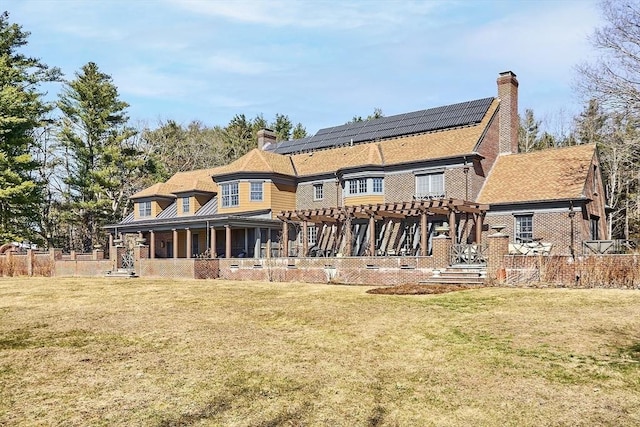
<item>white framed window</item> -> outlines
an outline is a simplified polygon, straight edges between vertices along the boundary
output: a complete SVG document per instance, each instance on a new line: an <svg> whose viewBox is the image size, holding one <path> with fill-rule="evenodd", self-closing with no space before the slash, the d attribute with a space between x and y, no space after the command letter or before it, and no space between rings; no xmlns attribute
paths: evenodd
<svg viewBox="0 0 640 427"><path fill-rule="evenodd" d="M316 244L317 240L317 237L318 229L316 225L308 225L307 228L307 241L310 247ZM298 236L298 241L301 245L303 242L303 228L301 228L299 233Z"/></svg>
<svg viewBox="0 0 640 427"><path fill-rule="evenodd" d="M375 177L373 178L372 179L372 192L375 193L383 193L383 178L379 177Z"/></svg>
<svg viewBox="0 0 640 427"><path fill-rule="evenodd" d="M225 183L221 184L222 196L222 207L231 207L239 205L239 199L238 182L231 182L229 183Z"/></svg>
<svg viewBox="0 0 640 427"><path fill-rule="evenodd" d="M323 188L323 184L314 184L313 187L314 196L314 200L322 200L324 195Z"/></svg>
<svg viewBox="0 0 640 427"><path fill-rule="evenodd" d="M189 213L190 211L190 198L188 197L183 197L182 200L182 212L185 213Z"/></svg>
<svg viewBox="0 0 640 427"><path fill-rule="evenodd" d="M515 215L515 243L527 243L533 241L533 214L524 214L520 215Z"/></svg>
<svg viewBox="0 0 640 427"><path fill-rule="evenodd" d="M308 242L309 246L312 246L316 244L317 240L317 228L314 224L314 226L309 226L308 229Z"/></svg>
<svg viewBox="0 0 640 427"><path fill-rule="evenodd" d="M416 192L415 196L417 199L432 198L438 198L445 197L444 180L444 173L432 173L434 174L416 175Z"/></svg>
<svg viewBox="0 0 640 427"><path fill-rule="evenodd" d="M263 182L259 181L253 181L251 182L250 183L250 200L253 201L263 201Z"/></svg>
<svg viewBox="0 0 640 427"><path fill-rule="evenodd" d="M351 179L346 181L345 187L348 195L382 194L384 190L383 179L382 177L376 177L372 178L357 178Z"/></svg>
<svg viewBox="0 0 640 427"><path fill-rule="evenodd" d="M151 215L151 201L147 201L143 202L139 202L138 204L139 212L139 217L150 217Z"/></svg>

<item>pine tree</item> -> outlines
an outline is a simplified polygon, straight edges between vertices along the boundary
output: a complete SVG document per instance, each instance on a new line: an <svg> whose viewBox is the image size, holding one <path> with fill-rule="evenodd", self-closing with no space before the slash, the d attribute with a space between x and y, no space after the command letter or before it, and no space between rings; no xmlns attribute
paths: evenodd
<svg viewBox="0 0 640 427"><path fill-rule="evenodd" d="M0 15L0 242L38 239L36 228L39 221L43 183L38 181L37 176L38 163L30 154L37 142L35 132L43 123L46 113L52 110L52 105L46 103L42 98L43 94L39 90L42 83L59 80L60 73L58 69L48 67L37 59L28 57L17 51L27 44L28 32L23 31L21 26L9 23L9 14L5 12Z"/></svg>
<svg viewBox="0 0 640 427"><path fill-rule="evenodd" d="M521 117L518 135L519 141L518 143L520 152L529 152L535 150L539 140L539 128L541 122L535 119L533 109L526 109L524 117Z"/></svg>
<svg viewBox="0 0 640 427"><path fill-rule="evenodd" d="M119 99L119 94L110 76L101 72L95 63L89 62L76 74L76 78L66 84L59 98L58 106L63 114L61 127L58 136L68 153L66 182L68 186L67 202L72 219L76 225L75 239L71 246L76 249L89 250L95 245L104 243L102 226L107 223L121 220L127 209L127 200L131 192L130 183L133 177L142 173L145 164L133 138L135 131L128 126L127 103Z"/></svg>

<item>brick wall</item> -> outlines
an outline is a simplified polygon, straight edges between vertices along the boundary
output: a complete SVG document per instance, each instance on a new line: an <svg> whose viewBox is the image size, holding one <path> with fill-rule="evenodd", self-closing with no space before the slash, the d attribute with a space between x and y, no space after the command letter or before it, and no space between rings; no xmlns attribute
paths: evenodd
<svg viewBox="0 0 640 427"><path fill-rule="evenodd" d="M76 260L56 260L53 274L57 277L101 277L106 275L107 271L112 270L112 262L109 260Z"/></svg>
<svg viewBox="0 0 640 427"><path fill-rule="evenodd" d="M571 219L568 214L568 209L567 212L537 212L533 211L533 237L542 241L542 242L553 243L552 254L565 255L571 255ZM488 213L485 218L484 223L483 241L492 231L490 226L501 225L505 225L504 233L510 236L510 242L513 243L515 232L515 219L512 213L498 214ZM578 212L573 219L574 225L573 235L574 249L575 253L581 252L581 247L582 241L588 239L588 227L584 226L585 221Z"/></svg>
<svg viewBox="0 0 640 427"><path fill-rule="evenodd" d="M341 206L341 197L342 199L341 189L335 181L323 181L323 200L314 200L314 187L313 183L301 183L297 186L296 199L296 209L311 209L316 208Z"/></svg>
<svg viewBox="0 0 640 427"><path fill-rule="evenodd" d="M434 265L433 257L345 257L343 258L283 258L261 259L220 259L220 277L229 280L248 280L319 283L341 283L359 285L394 285L406 283L417 283L431 276Z"/></svg>
<svg viewBox="0 0 640 427"><path fill-rule="evenodd" d="M388 203L391 202L401 202L413 200L415 193L415 177L413 173L398 173L396 174L392 174L386 175L384 179L385 180L384 187L385 185L384 201Z"/></svg>
<svg viewBox="0 0 640 427"><path fill-rule="evenodd" d="M169 259L141 259L136 262L136 272L139 276L144 277L182 278L195 278L195 264L197 260L195 259L176 258L176 259L171 258Z"/></svg>
<svg viewBox="0 0 640 427"><path fill-rule="evenodd" d="M610 255L579 257L575 258L566 255L540 256L509 255L504 257L504 262L506 269L506 284L517 286L550 286L580 288L607 288L640 289L640 254L633 255Z"/></svg>

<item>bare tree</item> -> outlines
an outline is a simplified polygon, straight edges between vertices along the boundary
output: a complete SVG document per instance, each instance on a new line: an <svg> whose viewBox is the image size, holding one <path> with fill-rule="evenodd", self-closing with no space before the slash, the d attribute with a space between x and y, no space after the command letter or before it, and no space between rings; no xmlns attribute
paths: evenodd
<svg viewBox="0 0 640 427"><path fill-rule="evenodd" d="M596 30L590 39L593 46L599 54L598 60L593 63L586 63L576 67L579 74L577 84L578 90L588 99L595 98L606 108L612 108L618 110L630 110L636 113L640 113L640 3L636 0L605 0L600 4L602 12L607 24Z"/></svg>

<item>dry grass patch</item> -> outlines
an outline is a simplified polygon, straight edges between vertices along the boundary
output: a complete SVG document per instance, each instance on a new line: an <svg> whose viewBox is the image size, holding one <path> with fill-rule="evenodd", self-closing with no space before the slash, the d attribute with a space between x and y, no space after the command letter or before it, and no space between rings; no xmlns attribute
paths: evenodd
<svg viewBox="0 0 640 427"><path fill-rule="evenodd" d="M367 294L365 287L214 281L52 279L5 279L0 281L0 425L110 425L147 426L226 425L249 426L305 425L636 425L640 423L640 292L612 290L518 289L485 288L437 295L381 297Z"/></svg>

